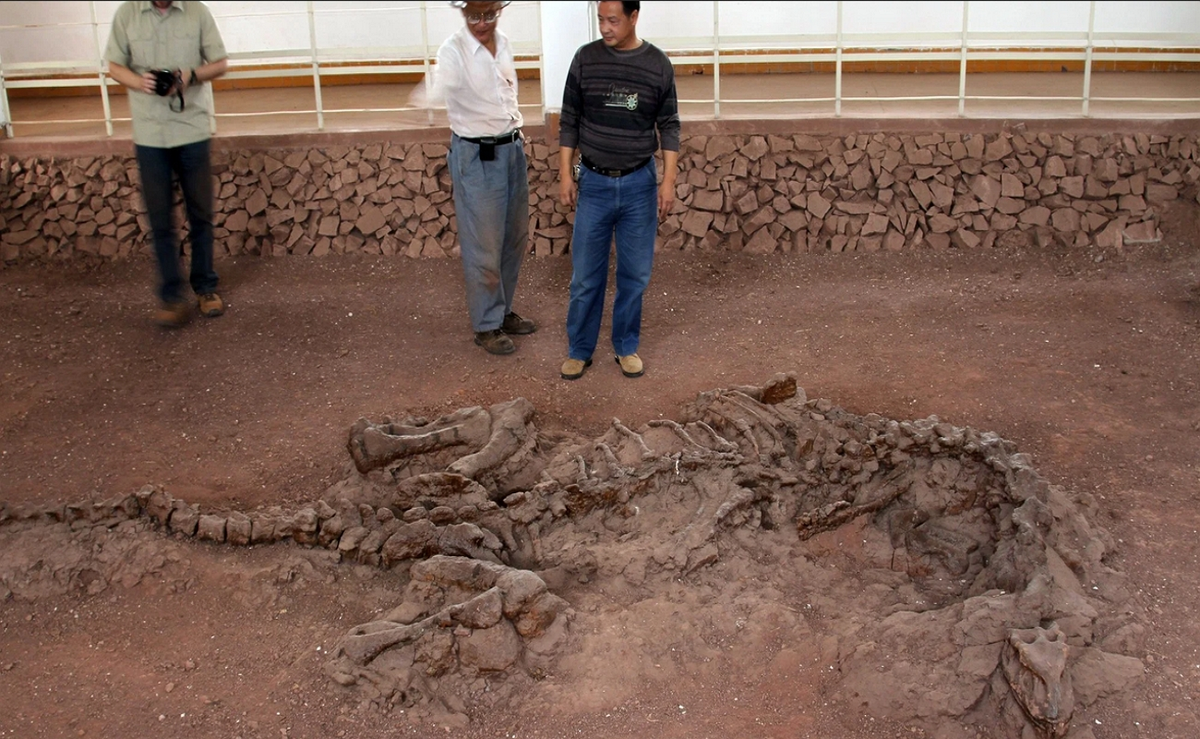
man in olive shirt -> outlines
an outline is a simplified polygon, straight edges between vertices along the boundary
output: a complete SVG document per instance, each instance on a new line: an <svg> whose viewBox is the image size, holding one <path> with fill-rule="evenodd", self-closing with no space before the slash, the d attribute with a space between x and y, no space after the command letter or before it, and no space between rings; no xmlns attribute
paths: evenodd
<svg viewBox="0 0 1200 739"><path fill-rule="evenodd" d="M198 298L199 313L210 318L224 313L224 303L216 291L218 280L213 264L213 189L211 169L208 98L204 93L203 84L226 73L226 50L210 11L198 1L129 0L116 9L105 55L111 76L128 89L136 156L160 274L158 322L165 327L181 327L191 317L191 306L184 298L178 244L172 220L173 178L179 178L189 220L191 248L190 285ZM171 78L162 85L156 72L168 71Z"/></svg>

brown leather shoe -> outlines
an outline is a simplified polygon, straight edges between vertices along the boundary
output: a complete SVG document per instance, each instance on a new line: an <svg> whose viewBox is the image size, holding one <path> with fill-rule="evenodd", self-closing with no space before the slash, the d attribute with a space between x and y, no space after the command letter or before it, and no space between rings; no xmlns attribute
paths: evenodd
<svg viewBox="0 0 1200 739"><path fill-rule="evenodd" d="M523 318L514 312L510 312L504 318L501 328L506 334L515 335L526 335L534 333L537 329L535 323L531 320Z"/></svg>
<svg viewBox="0 0 1200 739"><path fill-rule="evenodd" d="M178 328L187 324L191 317L190 305L182 301L162 303L155 313L155 320L158 325L167 328Z"/></svg>
<svg viewBox="0 0 1200 739"><path fill-rule="evenodd" d="M198 306L200 314L206 317L215 317L224 314L225 306L222 299L216 292L203 294L198 297Z"/></svg>
<svg viewBox="0 0 1200 739"><path fill-rule="evenodd" d="M481 346L487 351L492 354L499 355L505 355L513 353L516 349L515 345L502 329L495 329L494 330L475 333L475 344Z"/></svg>

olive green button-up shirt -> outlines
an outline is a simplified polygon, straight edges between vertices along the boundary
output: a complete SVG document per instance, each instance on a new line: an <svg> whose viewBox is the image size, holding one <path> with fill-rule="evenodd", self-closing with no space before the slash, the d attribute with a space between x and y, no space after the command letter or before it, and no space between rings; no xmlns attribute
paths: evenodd
<svg viewBox="0 0 1200 739"><path fill-rule="evenodd" d="M122 65L139 74L152 70L181 70L186 75L194 68L226 58L226 50L209 8L195 0L175 0L165 15L158 12L149 0L130 0L119 6L115 14L105 56L106 60ZM128 94L132 120L133 140L136 145L160 148L174 148L210 138L209 117L209 97L203 85L198 84L185 90L185 105L181 112L170 109L173 101L175 109L179 107L178 95L165 97L130 89Z"/></svg>

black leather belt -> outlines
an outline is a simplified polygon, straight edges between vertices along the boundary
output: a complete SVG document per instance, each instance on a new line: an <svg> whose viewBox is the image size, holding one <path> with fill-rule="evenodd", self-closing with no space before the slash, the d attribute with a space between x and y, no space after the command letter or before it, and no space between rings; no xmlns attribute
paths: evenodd
<svg viewBox="0 0 1200 739"><path fill-rule="evenodd" d="M520 138L520 129L515 129L509 133L493 137L492 136L472 138L464 137L459 137L463 140L475 144L479 146L479 157L480 161L493 161L495 158L495 147L513 142Z"/></svg>
<svg viewBox="0 0 1200 739"><path fill-rule="evenodd" d="M520 137L520 129L516 129L506 134L499 136L491 136L472 138L464 137L460 137L462 140L477 144L481 144L500 145L510 143L516 140Z"/></svg>
<svg viewBox="0 0 1200 739"><path fill-rule="evenodd" d="M625 169L608 169L599 167L584 157L581 157L582 164L590 170L597 173L608 177L617 178L626 176L635 172L643 168L650 162L652 158L648 158L639 164L631 168Z"/></svg>

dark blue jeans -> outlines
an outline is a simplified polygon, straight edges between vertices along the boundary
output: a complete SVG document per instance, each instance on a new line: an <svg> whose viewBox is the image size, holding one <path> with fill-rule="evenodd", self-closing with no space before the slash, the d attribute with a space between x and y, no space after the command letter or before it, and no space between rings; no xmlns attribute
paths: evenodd
<svg viewBox="0 0 1200 739"><path fill-rule="evenodd" d="M209 140L172 148L135 146L141 180L143 197L147 209L160 276L159 297L166 303L183 301L183 283L179 248L172 217L174 178L178 179L184 198L190 230L189 240L191 247L190 284L197 296L214 292L219 281L213 265L213 219L214 203Z"/></svg>
<svg viewBox="0 0 1200 739"><path fill-rule="evenodd" d="M566 325L570 359L590 360L597 344L605 299L610 253L615 239L616 263L615 275L616 285L612 315L612 347L618 357L636 353L639 348L643 295L650 280L658 225L656 169L654 161L625 177L613 178L582 168L580 173L576 214L571 245L573 271Z"/></svg>

